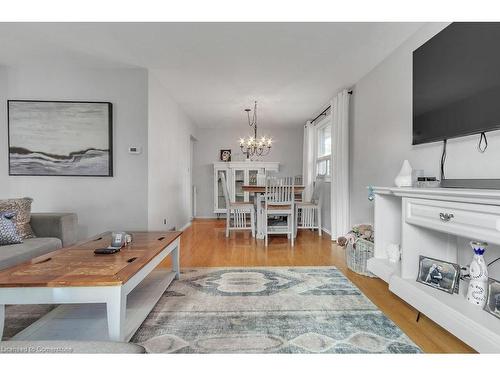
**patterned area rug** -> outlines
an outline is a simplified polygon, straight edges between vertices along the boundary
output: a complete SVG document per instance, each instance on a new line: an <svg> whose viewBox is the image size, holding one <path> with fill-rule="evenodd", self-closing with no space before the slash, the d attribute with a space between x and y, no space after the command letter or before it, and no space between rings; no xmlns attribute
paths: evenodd
<svg viewBox="0 0 500 375"><path fill-rule="evenodd" d="M283 268L208 268L184 270L179 281L172 284L131 340L145 346L148 352L157 353L419 353L420 349L390 320L379 310L338 270L332 267L321 267L307 268L303 267Z"/></svg>
<svg viewBox="0 0 500 375"><path fill-rule="evenodd" d="M58 305L7 305L5 308L5 320L3 336L2 340L8 340L32 324L55 308Z"/></svg>

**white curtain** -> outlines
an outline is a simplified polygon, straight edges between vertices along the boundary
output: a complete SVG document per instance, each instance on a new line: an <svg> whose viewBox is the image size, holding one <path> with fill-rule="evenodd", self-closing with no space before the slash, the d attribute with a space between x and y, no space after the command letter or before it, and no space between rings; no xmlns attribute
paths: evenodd
<svg viewBox="0 0 500 375"><path fill-rule="evenodd" d="M332 125L331 182L331 232L332 240L336 240L338 236L344 235L350 230L349 201L349 129L348 125L349 103L350 95L347 89L345 89L332 99L331 104L332 112L331 119Z"/></svg>
<svg viewBox="0 0 500 375"><path fill-rule="evenodd" d="M314 127L311 122L312 121L307 121L304 127L303 148L303 183L305 186L304 197L305 201L310 201L312 194L312 186L314 179L314 138Z"/></svg>

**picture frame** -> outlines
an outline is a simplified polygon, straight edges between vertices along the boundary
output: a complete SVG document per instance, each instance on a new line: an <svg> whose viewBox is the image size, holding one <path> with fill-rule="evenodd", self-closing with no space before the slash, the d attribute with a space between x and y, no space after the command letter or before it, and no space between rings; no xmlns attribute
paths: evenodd
<svg viewBox="0 0 500 375"><path fill-rule="evenodd" d="M460 276L460 266L457 264L434 258L423 256L419 256L419 267L417 279L416 281L423 284L448 293L451 294L458 293L458 288Z"/></svg>
<svg viewBox="0 0 500 375"><path fill-rule="evenodd" d="M484 307L484 310L493 315L500 320L500 281L490 278L488 280L488 296L486 304Z"/></svg>
<svg viewBox="0 0 500 375"><path fill-rule="evenodd" d="M231 160L231 149L221 149L220 152L220 161L226 162L230 162Z"/></svg>
<svg viewBox="0 0 500 375"><path fill-rule="evenodd" d="M113 177L113 107L111 102L85 101L29 100L7 100L8 149L9 176L62 176L85 177Z"/></svg>

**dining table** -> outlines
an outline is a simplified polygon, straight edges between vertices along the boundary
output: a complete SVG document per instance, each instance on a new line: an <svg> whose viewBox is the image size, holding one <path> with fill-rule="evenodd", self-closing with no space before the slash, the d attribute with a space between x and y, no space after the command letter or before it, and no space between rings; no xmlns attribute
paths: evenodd
<svg viewBox="0 0 500 375"><path fill-rule="evenodd" d="M243 185L242 188L243 191L255 195L256 215L256 239L264 239L265 235L265 231L266 219L264 213L264 209L262 203L264 201L264 197L266 189L266 185ZM305 187L304 185L294 185L294 190L295 194L300 194L304 191Z"/></svg>

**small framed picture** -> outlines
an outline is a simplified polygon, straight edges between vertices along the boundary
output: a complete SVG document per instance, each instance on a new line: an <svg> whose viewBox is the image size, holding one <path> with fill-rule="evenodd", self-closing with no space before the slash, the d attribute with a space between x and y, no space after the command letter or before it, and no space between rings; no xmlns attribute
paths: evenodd
<svg viewBox="0 0 500 375"><path fill-rule="evenodd" d="M488 295L487 302L484 308L486 311L500 319L500 281L489 278L488 283Z"/></svg>
<svg viewBox="0 0 500 375"><path fill-rule="evenodd" d="M220 151L220 161L226 162L230 162L231 160L231 149L223 149L221 150Z"/></svg>
<svg viewBox="0 0 500 375"><path fill-rule="evenodd" d="M452 294L458 292L458 286L460 274L460 265L436 259L423 256L420 256L418 276L416 281L429 286Z"/></svg>

